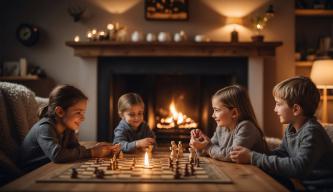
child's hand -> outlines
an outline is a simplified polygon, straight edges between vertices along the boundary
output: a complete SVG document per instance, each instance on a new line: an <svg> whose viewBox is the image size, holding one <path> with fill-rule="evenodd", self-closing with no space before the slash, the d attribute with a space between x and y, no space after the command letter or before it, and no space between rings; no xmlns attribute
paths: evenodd
<svg viewBox="0 0 333 192"><path fill-rule="evenodd" d="M192 130L191 131L191 137L195 138L199 138L202 133L200 129L194 129Z"/></svg>
<svg viewBox="0 0 333 192"><path fill-rule="evenodd" d="M104 142L99 142L94 145L96 146L100 146L105 145L103 146L108 145L112 145L112 143Z"/></svg>
<svg viewBox="0 0 333 192"><path fill-rule="evenodd" d="M155 143L155 139L153 138L148 138L150 137L142 139L136 141L136 147L138 148L142 148L142 149L146 148L150 145L153 145Z"/></svg>
<svg viewBox="0 0 333 192"><path fill-rule="evenodd" d="M118 154L120 152L121 148L119 143L117 144L113 144L115 145L110 146L110 151L111 149L112 154Z"/></svg>
<svg viewBox="0 0 333 192"><path fill-rule="evenodd" d="M230 153L230 157L233 162L245 164L249 164L251 161L251 156L252 154L250 150L244 147L240 146L237 146L233 148L233 149Z"/></svg>
<svg viewBox="0 0 333 192"><path fill-rule="evenodd" d="M203 149L210 143L210 139L205 135L202 132L201 135L197 138L195 138L191 137L190 144L190 146L198 150L202 150Z"/></svg>
<svg viewBox="0 0 333 192"><path fill-rule="evenodd" d="M107 145L99 144L101 145L97 145L92 148L91 147L91 151L92 157L103 157L107 156L111 154L111 149L112 145Z"/></svg>

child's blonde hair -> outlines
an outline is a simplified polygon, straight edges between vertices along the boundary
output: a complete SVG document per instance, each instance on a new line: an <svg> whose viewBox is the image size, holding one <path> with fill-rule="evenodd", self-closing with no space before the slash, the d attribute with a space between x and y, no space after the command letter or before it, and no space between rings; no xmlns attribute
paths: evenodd
<svg viewBox="0 0 333 192"><path fill-rule="evenodd" d="M302 109L303 111L303 115L307 117L313 117L316 110L318 106L320 99L320 95L319 91L316 87L316 85L312 82L310 78L305 77L301 76L296 76L287 79L277 84L273 89L273 96L282 99L286 101L289 107L291 107L295 104L299 105Z"/></svg>
<svg viewBox="0 0 333 192"><path fill-rule="evenodd" d="M142 105L144 108L144 103L141 97L141 96L136 93L126 93L119 98L118 103L118 113L121 118L122 116L122 114L127 110L134 105Z"/></svg>
<svg viewBox="0 0 333 192"><path fill-rule="evenodd" d="M213 96L213 98L217 98L224 106L230 109L234 108L238 108L239 116L237 120L238 123L245 120L251 121L256 127L259 131L261 135L264 144L265 150L266 152L268 148L267 144L264 138L264 135L258 123L251 103L249 98L248 93L245 88L239 85L232 85L223 88L217 91Z"/></svg>

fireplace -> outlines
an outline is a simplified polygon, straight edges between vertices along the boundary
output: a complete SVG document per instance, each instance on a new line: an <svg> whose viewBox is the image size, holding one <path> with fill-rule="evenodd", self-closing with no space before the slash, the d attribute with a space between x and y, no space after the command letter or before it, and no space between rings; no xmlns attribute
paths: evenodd
<svg viewBox="0 0 333 192"><path fill-rule="evenodd" d="M84 125L80 128L80 137L88 140L111 141L115 123L119 120L116 114L116 107L114 102L121 93L132 89L131 87L144 79L144 86L134 87L133 90L139 93L144 97L146 104L146 120L151 124L157 120L149 117L155 117L150 114L156 110L156 99L161 97L151 97L150 90L155 87L145 81L153 82L164 79L176 79L182 75L193 79L188 81L187 86L199 85L200 90L197 91L204 103L210 103L206 105L200 104L197 109L183 112L197 122L199 127L210 134L215 127L215 123L211 126L210 100L210 96L218 89L226 85L233 83L238 83L247 86L249 91L249 95L255 111L260 126L263 127L264 117L263 109L264 99L264 65L269 66L275 63L275 49L283 44L280 42L239 42L235 43L225 42L207 42L197 43L193 42L171 43L150 43L142 42L138 43L124 42L101 41L85 42L81 42L66 42L67 46L72 47L74 51L74 55L82 58L80 61L81 65L79 77L81 78L80 85L84 92L88 94L90 105ZM134 82L118 90L114 82L122 82L127 84L126 80L129 75L133 75ZM214 80L214 75L224 83L218 83ZM243 60L246 64L238 64L237 59ZM182 78L176 82L181 86ZM189 102L195 98L183 100ZM213 85L209 88L205 87L204 85ZM242 67L234 67L236 63ZM169 105L169 101L165 101L165 105ZM244 65L248 68L246 73L245 70ZM217 83L215 88L212 83ZM165 110L169 106L163 106ZM223 64L223 66L214 66ZM199 94L205 94L205 97ZM90 78L86 78L89 74ZM150 89L146 89L147 85ZM145 89L149 91L145 93Z"/></svg>
<svg viewBox="0 0 333 192"><path fill-rule="evenodd" d="M216 126L215 122L211 117L212 112L211 105L211 97L214 92L221 88L236 83L247 87L248 71L248 59L245 57L112 57L103 57L98 59L98 121L100 124L98 132L98 140L113 140L113 131L120 120L118 116L117 101L122 94L129 92L135 92L141 95L145 103L145 114L144 118L156 134L158 143L168 143L172 140L188 142L191 128L197 127L210 136L212 136ZM175 113L182 116L175 117ZM187 119L188 123L184 123Z"/></svg>

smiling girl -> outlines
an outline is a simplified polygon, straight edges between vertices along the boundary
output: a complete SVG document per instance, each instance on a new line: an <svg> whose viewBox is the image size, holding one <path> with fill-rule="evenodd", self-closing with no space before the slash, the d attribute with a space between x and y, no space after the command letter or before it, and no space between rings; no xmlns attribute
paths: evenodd
<svg viewBox="0 0 333 192"><path fill-rule="evenodd" d="M25 171L29 171L38 167L50 161L50 160L56 163L62 163L69 162L85 158L96 157L103 157L119 151L119 146L106 143L100 143L90 149L88 149L80 145L76 137L75 132L79 130L81 123L84 121L88 98L78 89L69 85L61 85L52 90L49 97L49 103L41 111L39 115L40 119L30 130L22 142L21 151L21 157L22 167Z"/></svg>
<svg viewBox="0 0 333 192"><path fill-rule="evenodd" d="M217 125L216 131L211 139L208 137L198 129L191 131L191 136L190 145L200 153L206 154L215 159L225 161L231 161L229 153L232 151L233 147L238 145L242 146L246 146L256 151L265 152L267 149L267 145L264 139L264 135L259 127L247 92L243 87L237 85L234 85L223 88L215 93L212 98L212 103L213 113L212 117L216 121Z"/></svg>

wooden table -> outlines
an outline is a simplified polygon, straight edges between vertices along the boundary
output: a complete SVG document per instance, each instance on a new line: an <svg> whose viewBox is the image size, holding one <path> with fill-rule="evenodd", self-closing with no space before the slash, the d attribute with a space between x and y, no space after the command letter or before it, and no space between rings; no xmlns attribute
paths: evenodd
<svg viewBox="0 0 333 192"><path fill-rule="evenodd" d="M233 184L206 184L200 183L196 184L188 183L181 184L167 183L36 183L37 179L60 170L64 170L72 166L72 163L62 164L49 163L33 171L10 183L1 188L0 191L79 191L120 191L124 192L129 191L134 192L138 191L155 192L188 191L208 192L209 191L235 191L239 192L244 191L262 191L266 192L271 191L289 191L258 168L254 166L223 162L210 159L210 162L214 163L219 168L233 180Z"/></svg>

